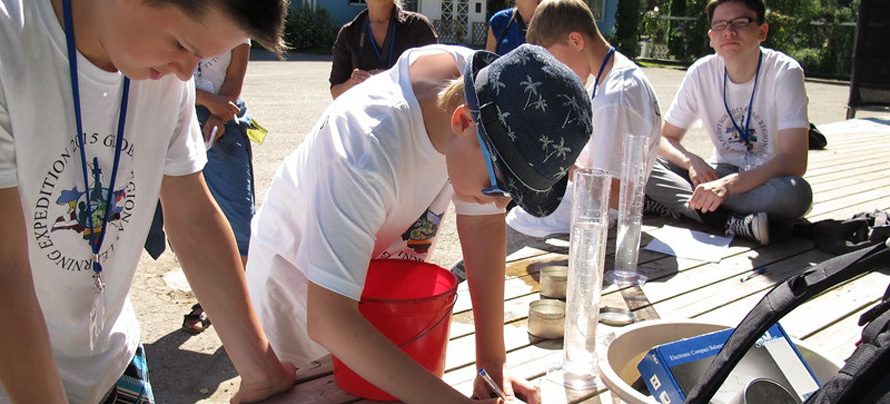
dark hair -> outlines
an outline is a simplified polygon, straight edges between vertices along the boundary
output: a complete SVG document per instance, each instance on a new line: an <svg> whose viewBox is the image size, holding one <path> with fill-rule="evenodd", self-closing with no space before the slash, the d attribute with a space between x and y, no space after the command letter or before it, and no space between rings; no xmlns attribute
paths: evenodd
<svg viewBox="0 0 890 404"><path fill-rule="evenodd" d="M705 10L708 16L708 21L711 22L713 18L714 10L721 4L731 2L741 3L750 10L756 12L757 24L763 24L765 21L765 5L763 0L711 0L706 4Z"/></svg>
<svg viewBox="0 0 890 404"><path fill-rule="evenodd" d="M284 24L288 9L288 0L147 0L151 3L159 5L164 4L174 5L191 17L199 19L206 13L209 7L218 7L255 41L260 43L263 47L281 57L282 53L288 48L283 39Z"/></svg>
<svg viewBox="0 0 890 404"><path fill-rule="evenodd" d="M594 17L587 4L580 0L554 0L543 2L539 4L529 25L525 40L529 43L547 47L559 42L564 41L566 36L572 32L577 32L585 34L592 40L601 36L596 25Z"/></svg>

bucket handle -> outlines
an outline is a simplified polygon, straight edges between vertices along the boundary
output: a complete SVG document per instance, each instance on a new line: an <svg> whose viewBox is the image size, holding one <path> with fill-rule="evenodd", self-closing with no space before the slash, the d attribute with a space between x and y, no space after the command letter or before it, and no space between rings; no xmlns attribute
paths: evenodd
<svg viewBox="0 0 890 404"><path fill-rule="evenodd" d="M451 301L447 306L447 310L444 310L445 314L440 318L430 327L424 330L417 336L403 343L397 345L397 347L402 347L412 343L422 338L431 332L441 324L452 312L453 308L456 303L457 299L457 295L455 294Z"/></svg>

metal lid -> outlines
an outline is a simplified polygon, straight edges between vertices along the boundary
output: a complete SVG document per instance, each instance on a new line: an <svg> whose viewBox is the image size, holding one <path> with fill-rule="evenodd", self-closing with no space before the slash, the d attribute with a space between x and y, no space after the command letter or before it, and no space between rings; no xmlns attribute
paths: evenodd
<svg viewBox="0 0 890 404"><path fill-rule="evenodd" d="M613 307L602 307L600 310L600 322L604 324L618 326L628 325L634 322L634 316L632 312L625 309Z"/></svg>

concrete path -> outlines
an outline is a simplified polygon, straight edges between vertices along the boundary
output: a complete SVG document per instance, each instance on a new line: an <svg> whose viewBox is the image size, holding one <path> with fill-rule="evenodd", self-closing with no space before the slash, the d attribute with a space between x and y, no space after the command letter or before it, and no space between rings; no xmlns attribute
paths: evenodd
<svg viewBox="0 0 890 404"><path fill-rule="evenodd" d="M156 262L144 255L131 296L143 327L143 335L158 403L169 404L204 403L227 403L234 391L238 379L213 329L193 338L179 330L183 315L194 302L191 293L178 287L178 264L168 251ZM283 159L300 144L330 101L328 78L331 65L329 56L293 55L288 62L270 61L268 55L255 55L249 67L242 95L257 120L270 131L265 143L254 147L257 199L262 202L275 171ZM843 120L849 90L847 84L808 81L806 85L810 99L809 112L811 121L818 125ZM667 109L684 76L684 70L645 68L645 72L654 86L663 111ZM431 260L435 263L448 267L461 256L453 219L453 212L449 212L440 231L440 240ZM693 150L706 156L710 155L710 143L701 130L692 130L686 140ZM856 117L885 116L880 114L859 113Z"/></svg>

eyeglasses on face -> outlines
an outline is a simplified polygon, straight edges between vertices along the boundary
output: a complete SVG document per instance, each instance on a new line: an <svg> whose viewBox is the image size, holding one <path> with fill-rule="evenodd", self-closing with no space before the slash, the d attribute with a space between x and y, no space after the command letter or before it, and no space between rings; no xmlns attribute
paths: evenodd
<svg viewBox="0 0 890 404"><path fill-rule="evenodd" d="M504 189L498 182L491 156L480 134L477 129L477 138L479 142L488 173L491 187L482 189L482 194L494 198L503 198L507 199L512 197L510 193Z"/></svg>
<svg viewBox="0 0 890 404"><path fill-rule="evenodd" d="M716 20L711 22L710 26L710 30L715 32L719 31L723 31L731 25L737 29L741 29L746 27L753 23L757 23L757 19L752 17L746 16L734 18L730 20Z"/></svg>

